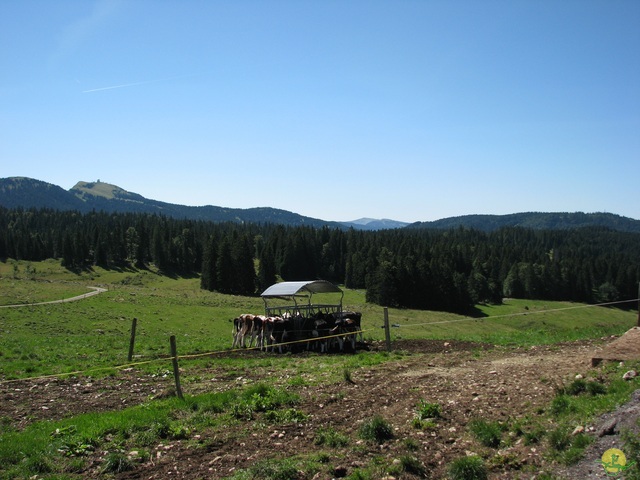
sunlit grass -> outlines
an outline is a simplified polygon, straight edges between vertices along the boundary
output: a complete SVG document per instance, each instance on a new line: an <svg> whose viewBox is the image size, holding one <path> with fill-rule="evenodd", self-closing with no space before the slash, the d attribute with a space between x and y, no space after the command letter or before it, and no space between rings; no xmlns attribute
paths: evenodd
<svg viewBox="0 0 640 480"><path fill-rule="evenodd" d="M170 354L169 337L176 336L179 356L190 357L231 350L231 320L239 314L247 312L262 313L265 306L261 297L241 297L200 290L198 278L168 278L150 270L106 270L98 267L79 274L67 271L54 261L0 263L0 285L14 303L86 293L86 286L101 285L109 291L78 302L0 309L0 378L19 378L127 365L132 319L138 319L133 362L140 363L161 362ZM549 302L509 299L499 306L477 306L483 318L474 318L443 312L393 309L388 310L392 341L418 339L460 340L502 345L534 345L620 334L636 324L636 312L611 308L595 307L565 302ZM384 307L365 303L365 291L344 289L343 309L361 311L365 341L384 341ZM352 369L369 360L358 355L348 367ZM36 272L35 280L24 277L27 266Z"/></svg>
<svg viewBox="0 0 640 480"><path fill-rule="evenodd" d="M396 348L392 352L364 351L347 355L322 355L315 353L274 355L257 352L231 353L231 319L240 313L265 311L261 297L241 297L201 291L198 278L167 278L149 270L109 271L99 268L78 274L66 271L53 261L31 263L29 272L35 271L35 278L24 277L26 263L0 263L0 287L10 302L20 303L85 293L88 285L103 285L107 292L78 302L0 310L0 381L80 371L82 376L118 375L119 367L126 367L132 318L138 318L133 367L139 374L171 375L169 336L176 335L185 392L210 390L212 377L218 374L248 382L246 389L189 396L182 402L175 398L155 400L117 412L91 413L53 422L35 422L19 432L7 424L0 424L0 472L10 478L82 471L84 458L95 448L138 447L141 451L165 438L186 438L199 430L219 428L220 424L235 425L261 414L265 422L303 421L306 415L296 409L296 396L287 391L316 385L358 383L360 372L385 362L402 361L409 353ZM388 309L392 340L413 339L461 340L502 345L531 345L620 334L636 324L637 312L567 303L508 299L500 306L477 306L482 318L474 318L442 312ZM608 380L606 395L572 395L555 414L550 406L547 413L567 425L576 425L627 400L632 385L621 380ZM366 340L384 340L384 308L366 303L364 291L345 289L343 308L362 312ZM537 424L523 424L524 441L541 443L544 438ZM113 470L126 467L116 455L111 457ZM269 378L269 388L252 382L249 378ZM418 468L409 457L404 458L404 470ZM267 465L285 473L288 465ZM612 365L605 373L619 376ZM66 457L63 452L74 452L75 457ZM384 420L372 426L386 427ZM320 467L308 465L310 471Z"/></svg>

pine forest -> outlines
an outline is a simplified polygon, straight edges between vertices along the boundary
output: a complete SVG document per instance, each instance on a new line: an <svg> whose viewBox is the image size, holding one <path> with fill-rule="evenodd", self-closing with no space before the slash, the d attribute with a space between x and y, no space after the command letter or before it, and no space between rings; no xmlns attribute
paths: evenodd
<svg viewBox="0 0 640 480"><path fill-rule="evenodd" d="M468 313L478 303L500 303L504 297L596 303L621 302L637 298L640 279L640 234L621 232L602 227L590 227L561 230L546 230L506 227L489 233L467 228L440 230L421 228L369 231L324 227L294 227L271 224L216 223L205 221L181 220L153 214L58 211L50 209L9 209L0 207L0 260L40 261L50 258L60 259L62 265L71 270L85 270L97 265L107 268L154 268L167 275L200 276L202 289L237 295L256 295L278 280L286 281L324 279L352 289L366 289L367 301L383 306Z"/></svg>

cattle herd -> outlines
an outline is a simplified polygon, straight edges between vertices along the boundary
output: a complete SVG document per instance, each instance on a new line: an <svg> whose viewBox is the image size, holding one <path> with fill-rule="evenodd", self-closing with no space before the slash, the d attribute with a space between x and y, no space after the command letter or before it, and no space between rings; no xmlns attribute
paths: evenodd
<svg viewBox="0 0 640 480"><path fill-rule="evenodd" d="M357 336L362 342L361 317L361 312L337 312L327 313L319 311L310 316L286 313L278 316L271 316L248 314L243 314L233 319L233 337L232 348L254 348L259 350L276 352L311 350L323 353L348 350L356 352Z"/></svg>

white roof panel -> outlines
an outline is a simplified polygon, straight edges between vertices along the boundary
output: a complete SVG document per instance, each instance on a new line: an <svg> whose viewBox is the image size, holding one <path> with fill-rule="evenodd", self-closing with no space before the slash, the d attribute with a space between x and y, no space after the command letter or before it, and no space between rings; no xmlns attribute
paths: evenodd
<svg viewBox="0 0 640 480"><path fill-rule="evenodd" d="M284 282L276 283L265 290L261 295L263 297L272 297L295 296L307 292L312 294L315 293L342 293L342 290L338 287L330 282L323 280L316 280L314 281L306 281Z"/></svg>

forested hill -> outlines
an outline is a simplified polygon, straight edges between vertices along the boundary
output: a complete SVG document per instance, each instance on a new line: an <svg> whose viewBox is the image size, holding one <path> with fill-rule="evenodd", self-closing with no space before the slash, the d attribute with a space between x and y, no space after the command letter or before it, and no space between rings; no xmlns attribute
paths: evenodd
<svg viewBox="0 0 640 480"><path fill-rule="evenodd" d="M488 233L470 229L435 230L431 229L396 229L368 231L322 227L219 223L172 218L153 214L61 211L50 209L7 209L0 206L0 260L39 261L52 258L60 259L61 265L74 270L91 269L94 264L107 268L153 268L169 275L199 275L203 289L239 295L255 295L282 278L289 281L323 279L355 289L365 289L367 301L386 306L467 313L477 304L484 302L499 303L503 297L606 303L623 301L622 306L636 306L640 276L640 233L618 232L607 228L591 227L561 230L540 230L507 227Z"/></svg>
<svg viewBox="0 0 640 480"><path fill-rule="evenodd" d="M455 228L464 227L486 232L490 232L507 227L519 227L537 230L562 230L586 227L603 227L618 231L640 233L640 220L633 219L610 213L584 213L580 212L562 213L527 212L504 215L468 215L448 218L427 222L417 222L406 227L411 229L424 228L444 230Z"/></svg>
<svg viewBox="0 0 640 480"><path fill-rule="evenodd" d="M401 228L406 224L389 220L362 219L354 222L335 222L307 217L289 211L266 207L243 209L214 206L184 206L150 199L104 182L79 182L68 191L58 186L38 180L24 177L0 178L0 206L8 208L45 208L62 211L76 210L82 213L101 211L112 213L133 213L158 214L173 218L215 222L254 223L296 226L351 228L358 230L379 230ZM429 222L416 222L404 228L411 229L428 229L447 230L461 227L487 232L491 232L507 227L520 227L538 230L563 230L586 227L602 227L623 232L640 233L640 221L610 213L553 213L529 212L504 215L470 215L446 218Z"/></svg>
<svg viewBox="0 0 640 480"><path fill-rule="evenodd" d="M291 226L309 226L313 227L332 226L343 226L337 222L331 222L304 216L284 210L266 207L260 207L245 209L228 208L216 206L185 206L148 199L138 194L129 192L119 187L103 182L79 182L68 191L58 186L39 180L23 177L0 178L0 205L9 208L46 208L63 211L76 210L82 213L87 213L95 210L111 213L143 213L160 214L171 218L220 222L251 223L270 223Z"/></svg>

